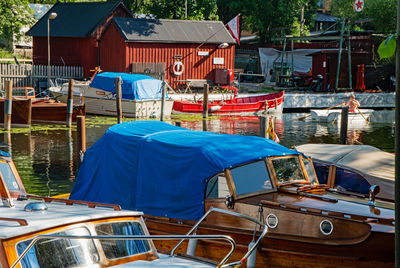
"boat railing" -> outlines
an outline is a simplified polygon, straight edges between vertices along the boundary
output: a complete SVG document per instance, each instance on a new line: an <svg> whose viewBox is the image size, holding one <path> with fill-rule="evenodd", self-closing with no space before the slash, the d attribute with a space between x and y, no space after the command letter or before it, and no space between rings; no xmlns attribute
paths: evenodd
<svg viewBox="0 0 400 268"><path fill-rule="evenodd" d="M222 266L217 266L220 267L226 267L239 265L245 262L248 258L258 246L266 234L268 229L266 224L265 224L257 219L253 218L252 217L235 212L217 208L211 207L190 230L190 231L185 235L190 236L191 233L195 232L200 224L202 223L207 216L213 212L216 212L226 214L248 220L253 222L262 227L263 227L263 230L256 242L255 242L241 259L240 261L235 262L227 264L223 264ZM185 239L182 239L182 240L178 242L176 246L171 251L170 255L173 256L178 247L180 246Z"/></svg>
<svg viewBox="0 0 400 268"><path fill-rule="evenodd" d="M216 240L225 240L229 242L232 247L228 253L216 267L224 267L223 265L232 255L236 248L236 244L234 240L229 236L225 235L59 235L53 234L51 235L39 235L35 236L29 244L20 255L16 261L9 268L14 268L22 259L28 252L38 241L46 239L84 239L113 240L168 240L189 239L203 240L207 239Z"/></svg>

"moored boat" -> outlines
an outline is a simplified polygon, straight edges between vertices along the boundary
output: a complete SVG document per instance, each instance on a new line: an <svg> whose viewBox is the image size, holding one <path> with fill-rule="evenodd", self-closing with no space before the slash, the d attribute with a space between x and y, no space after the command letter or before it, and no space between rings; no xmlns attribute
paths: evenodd
<svg viewBox="0 0 400 268"><path fill-rule="evenodd" d="M319 110L315 109L310 110L310 111L312 119L315 120L322 122L335 123L340 125L341 119L341 110L339 109L329 109L331 110L323 109ZM368 109L359 109L358 111L354 112L349 112L348 115L348 119L349 125L352 124L358 124L362 125L369 124L365 121L368 121L373 111L374 110Z"/></svg>
<svg viewBox="0 0 400 268"><path fill-rule="evenodd" d="M242 97L236 97L236 94L228 96L230 98L219 100L210 100L208 103L208 112L211 114L249 115L253 115L258 112L264 112L281 113L283 110L283 104L285 91L281 91L277 93ZM174 100L173 109L172 113L177 114L185 113L192 114L198 114L203 112L203 100L197 100L191 101L185 100Z"/></svg>
<svg viewBox="0 0 400 268"><path fill-rule="evenodd" d="M58 102L48 97L42 98L36 98L35 92L34 88L30 87L13 87L13 102L23 100L31 100L31 111L29 111L31 118L31 122L56 123L65 123L67 118L67 104ZM74 104L72 114L72 121L76 123L76 117L79 115L85 115L85 106L81 104Z"/></svg>
<svg viewBox="0 0 400 268"><path fill-rule="evenodd" d="M92 81L88 82L78 82L74 83L73 96L75 102L80 102L84 100L86 107L86 112L90 114L114 116L117 116L115 93L116 93L115 82L115 77L122 77L122 83L121 87L122 93L122 115L125 117L137 118L142 117L146 118L151 117L160 117L162 106L162 91L163 81L145 75L121 73L104 72L95 75ZM49 89L56 98L62 102L67 102L68 90L68 83L64 83L61 87L53 87ZM173 100L166 98L164 105L164 116L169 116L172 110Z"/></svg>
<svg viewBox="0 0 400 268"><path fill-rule="evenodd" d="M394 203L376 199L377 187L371 186L368 197L341 193L319 182L311 159L296 151L288 149L274 142L260 137L220 134L188 130L161 122L135 121L112 126L86 153L71 195L72 199L120 204L124 208L144 211L150 234L182 234L193 226L193 222L202 216L209 207L221 208L258 218L268 225L269 231L257 250L256 267L392 267L394 263ZM230 234L238 243L238 252L245 252L248 246L259 233L255 225L223 215L212 217L196 228L197 235L209 231L221 234ZM204 256L219 258L220 254L212 249L223 248L225 244L206 241L197 244L197 252ZM163 241L156 244L163 249L169 249L174 246Z"/></svg>
<svg viewBox="0 0 400 268"><path fill-rule="evenodd" d="M235 248L235 241L230 237L223 235L195 235L191 233L187 235L149 235L141 212L121 210L120 206L101 203L78 201L56 198L36 196L27 194L16 169L8 153L0 152L0 192L2 204L0 204L0 259L1 267L45 268L51 267L183 267L205 268L238 266L246 261L261 241L267 230L263 223L245 216L217 209L212 209L206 213L222 213L248 220L262 227L264 231L251 249L242 257L241 262L227 262ZM226 256L216 263L206 259L188 255L180 256L173 253L159 252L155 247L153 241L157 239L174 241L178 245L176 241L181 239L186 241L199 240L228 241L231 246L231 250L225 251Z"/></svg>
<svg viewBox="0 0 400 268"><path fill-rule="evenodd" d="M383 151L375 147L367 145L350 145L328 144L304 144L296 146L296 150L305 154L311 157L318 177L319 182L327 184L331 187L339 191L346 191L365 195L369 193L369 190L372 185L379 185L380 191L375 197L382 198L394 201L395 163L394 155Z"/></svg>

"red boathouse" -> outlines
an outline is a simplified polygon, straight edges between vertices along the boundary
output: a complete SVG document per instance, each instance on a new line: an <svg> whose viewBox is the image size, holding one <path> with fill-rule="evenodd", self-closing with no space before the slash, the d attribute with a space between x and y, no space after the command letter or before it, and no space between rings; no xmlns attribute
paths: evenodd
<svg viewBox="0 0 400 268"><path fill-rule="evenodd" d="M164 65L165 77L172 88L182 87L190 81L201 80L215 81L215 69L234 69L235 42L223 23L215 21L200 21L153 19L119 18L114 18L104 32L99 41L100 59L100 65L103 71L124 72L131 72L134 65L138 63L159 64Z"/></svg>
<svg viewBox="0 0 400 268"><path fill-rule="evenodd" d="M33 37L33 63L37 65L47 65L48 58L47 31L47 22L48 18L51 13L57 13L57 18L50 20L50 53L51 65L83 66L85 78L90 76L90 70L99 65L98 40L106 27L114 17L133 17L122 2L106 1L108 2L89 2L63 3L57 2L26 34Z"/></svg>

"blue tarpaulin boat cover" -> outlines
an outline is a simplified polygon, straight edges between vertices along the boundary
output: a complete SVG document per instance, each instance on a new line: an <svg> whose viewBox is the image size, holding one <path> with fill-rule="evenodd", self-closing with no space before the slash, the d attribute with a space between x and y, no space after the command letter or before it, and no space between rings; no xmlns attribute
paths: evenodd
<svg viewBox="0 0 400 268"><path fill-rule="evenodd" d="M80 168L70 199L98 202L121 205L122 208L142 211L146 214L150 215L189 220L198 220L204 213L205 189L207 180L214 175L236 166L270 156L295 155L299 153L282 146L268 139L252 136L221 134L190 130L157 121L133 121L112 126L106 132L96 143L87 150Z"/></svg>
<svg viewBox="0 0 400 268"><path fill-rule="evenodd" d="M134 74L121 73L107 72L97 74L89 86L91 87L99 89L110 92L114 94L116 93L115 80L116 77L122 77L122 83L121 87L122 91L122 98L132 100L157 99L162 99L162 81L151 77L146 75Z"/></svg>

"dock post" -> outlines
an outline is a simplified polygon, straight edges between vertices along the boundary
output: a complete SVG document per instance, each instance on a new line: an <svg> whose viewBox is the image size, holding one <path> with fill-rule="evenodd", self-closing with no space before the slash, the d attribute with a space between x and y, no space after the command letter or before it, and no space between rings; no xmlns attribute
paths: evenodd
<svg viewBox="0 0 400 268"><path fill-rule="evenodd" d="M348 117L349 107L347 106L343 107L342 106L341 117L340 136L340 144L346 144L347 137L348 121Z"/></svg>
<svg viewBox="0 0 400 268"><path fill-rule="evenodd" d="M78 142L77 140L78 146L79 159L81 160L81 163L86 150L86 133L85 120L85 116L77 116L77 134Z"/></svg>
<svg viewBox="0 0 400 268"><path fill-rule="evenodd" d="M268 138L269 135L266 132L268 126L268 122L267 117L263 116L259 116L259 129L260 131L259 136L261 137Z"/></svg>
<svg viewBox="0 0 400 268"><path fill-rule="evenodd" d="M121 81L122 80L121 77L116 77L115 79L116 97L116 104L117 116L117 120L118 124L122 123L122 107L121 100L122 96Z"/></svg>
<svg viewBox="0 0 400 268"><path fill-rule="evenodd" d="M5 95L4 112L4 129L8 131L9 130L11 129L11 125L12 107L12 82L11 80L7 80L6 82L5 80Z"/></svg>
<svg viewBox="0 0 400 268"><path fill-rule="evenodd" d="M71 127L72 123L73 105L73 83L74 85L73 79L70 79L68 85L68 93L67 108L67 112L66 125L67 127Z"/></svg>
<svg viewBox="0 0 400 268"><path fill-rule="evenodd" d="M207 120L205 119L202 120L203 131L207 131L208 129L207 124Z"/></svg>
<svg viewBox="0 0 400 268"><path fill-rule="evenodd" d="M207 118L208 116L208 98L209 90L209 86L208 84L204 84L203 97L203 118Z"/></svg>
<svg viewBox="0 0 400 268"><path fill-rule="evenodd" d="M164 81L162 84L162 91L161 108L160 121L163 121L164 115L165 104L166 88L166 84Z"/></svg>

